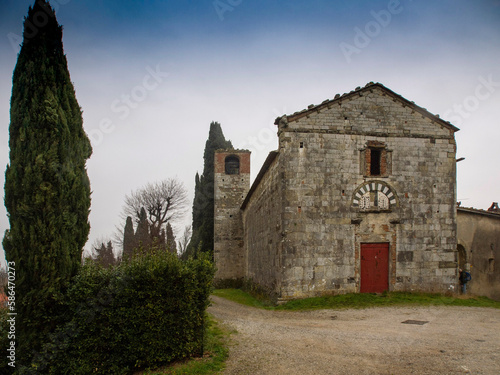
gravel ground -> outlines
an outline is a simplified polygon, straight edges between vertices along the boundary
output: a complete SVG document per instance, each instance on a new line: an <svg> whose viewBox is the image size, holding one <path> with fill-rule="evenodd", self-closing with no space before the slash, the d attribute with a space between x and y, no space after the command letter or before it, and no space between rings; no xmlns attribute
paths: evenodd
<svg viewBox="0 0 500 375"><path fill-rule="evenodd" d="M230 354L224 374L301 374L445 374L500 374L500 310L485 308L451 307L385 307L357 310L323 310L304 312L266 311L245 306L214 296L209 311L220 323L237 332L231 335ZM408 320L428 321L422 325L401 323Z"/></svg>

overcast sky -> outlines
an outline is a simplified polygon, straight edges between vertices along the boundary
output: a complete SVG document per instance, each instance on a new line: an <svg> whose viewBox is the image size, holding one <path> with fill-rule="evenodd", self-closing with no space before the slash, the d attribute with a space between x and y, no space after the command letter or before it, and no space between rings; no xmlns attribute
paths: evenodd
<svg viewBox="0 0 500 375"><path fill-rule="evenodd" d="M403 0L367 1L309 0L305 1L233 0L162 1L148 0L52 0L58 20L64 28L63 43L78 102L83 110L84 125L93 145L93 154L87 165L92 186L91 231L87 249L99 237L111 238L116 226L123 227L120 216L125 195L149 182L176 177L184 183L192 201L195 173L203 170L203 152L211 120L220 122L226 137L237 147L252 150L252 181L269 152L277 147L276 130L273 123L277 116L293 113L373 81L381 83L397 93L449 121L461 129L456 135L458 146L457 157L467 158L458 164L458 199L465 206L487 209L493 201L500 201L500 146L500 0ZM34 0L3 0L0 22L0 167L3 171L8 163L8 127L12 79L23 28L23 20ZM0 210L0 234L9 227L4 206ZM190 210L184 222L175 224L178 235L191 219ZM5 185L2 171L0 185Z"/></svg>

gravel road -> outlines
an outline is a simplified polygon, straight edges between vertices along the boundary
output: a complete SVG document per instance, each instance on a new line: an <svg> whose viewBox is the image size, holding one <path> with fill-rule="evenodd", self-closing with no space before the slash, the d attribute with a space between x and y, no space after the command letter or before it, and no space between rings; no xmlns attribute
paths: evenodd
<svg viewBox="0 0 500 375"><path fill-rule="evenodd" d="M385 307L357 310L323 310L304 312L267 311L244 306L212 295L212 305L208 311L226 327L237 332L231 335L230 354L224 374L252 375L269 374L313 375L330 374L477 374L500 375L500 310L485 308L447 307ZM428 322L422 325L401 323L408 320Z"/></svg>

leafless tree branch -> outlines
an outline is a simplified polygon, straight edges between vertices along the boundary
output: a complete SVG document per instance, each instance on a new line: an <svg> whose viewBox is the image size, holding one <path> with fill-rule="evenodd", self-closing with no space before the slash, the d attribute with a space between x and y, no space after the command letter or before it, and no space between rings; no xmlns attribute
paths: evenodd
<svg viewBox="0 0 500 375"><path fill-rule="evenodd" d="M178 246L179 254L182 255L186 250L191 238L192 232L191 225L186 225L188 226L185 226L184 232L181 238L178 242Z"/></svg>
<svg viewBox="0 0 500 375"><path fill-rule="evenodd" d="M153 236L159 236L162 229L169 222L174 222L180 219L186 214L188 203L187 191L183 183L175 178L171 178L158 182L150 183L126 196L123 214L124 218L131 216L137 224L139 218L141 209L144 208L147 212L151 232Z"/></svg>

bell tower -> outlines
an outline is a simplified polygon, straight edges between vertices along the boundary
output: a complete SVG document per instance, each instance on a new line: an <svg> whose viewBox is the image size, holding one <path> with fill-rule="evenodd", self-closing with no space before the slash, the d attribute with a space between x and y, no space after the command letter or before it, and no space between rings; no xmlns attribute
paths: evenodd
<svg viewBox="0 0 500 375"><path fill-rule="evenodd" d="M240 208L250 188L250 151L244 150L216 150L214 160L214 259L217 270L215 278L220 280L241 279L245 276L245 262L242 214Z"/></svg>

